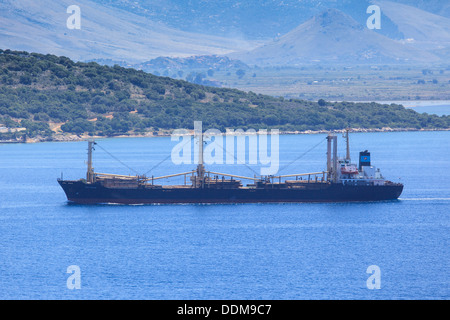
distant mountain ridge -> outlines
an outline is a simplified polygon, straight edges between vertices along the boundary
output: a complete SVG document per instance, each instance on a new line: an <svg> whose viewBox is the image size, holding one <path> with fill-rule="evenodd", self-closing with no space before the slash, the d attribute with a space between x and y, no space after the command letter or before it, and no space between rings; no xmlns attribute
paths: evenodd
<svg viewBox="0 0 450 320"><path fill-rule="evenodd" d="M74 4L73 0L22 0L18 1L4 0L0 3L0 47L4 49L23 50L33 52L49 53L66 56L79 61L94 59L124 60L130 63L142 62L160 56L186 56L210 54L222 54L255 46L250 41L234 39L188 32L168 27L161 23L133 13L104 5L92 0L78 0L76 4L81 8L81 29L71 30L67 28L67 19L71 16L67 12L67 8Z"/></svg>
<svg viewBox="0 0 450 320"><path fill-rule="evenodd" d="M263 65L299 65L313 63L378 63L424 63L439 62L440 58L429 52L412 47L371 31L346 14L336 9L329 9L314 17L278 39L245 53L233 53L229 55L248 64Z"/></svg>
<svg viewBox="0 0 450 320"><path fill-rule="evenodd" d="M149 72L162 69L169 70L169 73L188 69L210 69L214 70L227 69L231 70L234 69L247 69L250 67L241 61L232 59L226 56L210 55L206 55L202 56L194 56L183 58L159 57L143 63L132 66L137 69Z"/></svg>
<svg viewBox="0 0 450 320"><path fill-rule="evenodd" d="M220 1L212 0L150 0L138 2L134 0L95 0L97 2L132 12L165 24L174 28L196 32L235 37L244 37L250 39L269 39L288 32L326 9L335 8L349 15L359 23L363 24L369 16L366 12L367 7L374 2L370 0L282 0L269 0L247 1L225 0ZM450 17L450 5L448 1L436 0L396 0L395 2L421 9L445 17ZM382 30L376 31L392 38L397 38L401 35L395 24L382 11L384 24Z"/></svg>
<svg viewBox="0 0 450 320"><path fill-rule="evenodd" d="M212 79L206 79L208 75L210 78L217 71L237 72L239 70L250 70L249 66L241 61L224 56L214 55L201 55L183 58L177 57L159 57L142 63L130 64L124 61L116 61L109 59L94 59L86 62L95 62L102 65L111 66L117 65L122 67L133 68L157 75L169 76L178 79L185 79L190 82L203 85L218 87L223 86L220 81Z"/></svg>
<svg viewBox="0 0 450 320"><path fill-rule="evenodd" d="M384 14L388 16L391 20L395 21L399 30L404 36L405 40L417 47L423 49L441 49L444 47L450 47L450 15L445 17L438 15L403 4L396 3L392 1L379 0L374 2L383 9ZM449 2L449 9L450 7L450 0Z"/></svg>
<svg viewBox="0 0 450 320"><path fill-rule="evenodd" d="M450 5L447 1L403 0L392 1L378 0L262 0L258 1L214 0L151 0L138 2L133 0L78 0L77 4L81 9L81 30L69 30L66 26L67 14L66 9L74 3L70 0L2 0L0 4L0 48L63 55L77 61L104 61L107 65L117 62L124 66L141 64L159 57L167 57L171 59L218 55L241 59L246 63L274 64L279 65L322 62L363 63L445 63L450 46ZM334 10L346 16L347 30L319 25L315 25L322 33L303 28L327 10ZM382 28L378 30L368 30L365 25L368 18L367 7L375 3L381 7ZM342 20L335 20L335 26L341 24ZM333 18L340 19L341 15L335 14ZM357 23L363 29L354 28ZM250 53L242 56L245 51Z"/></svg>

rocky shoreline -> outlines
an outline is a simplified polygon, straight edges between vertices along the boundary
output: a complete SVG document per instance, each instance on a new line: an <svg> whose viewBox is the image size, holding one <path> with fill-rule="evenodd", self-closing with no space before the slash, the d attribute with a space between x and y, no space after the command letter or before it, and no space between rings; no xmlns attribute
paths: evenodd
<svg viewBox="0 0 450 320"><path fill-rule="evenodd" d="M134 134L125 135L107 136L108 137L102 136L76 135L70 134L56 134L50 137L43 137L39 136L32 138L28 138L24 141L23 139L11 140L0 140L0 144L21 143L57 142L68 142L85 141L89 139L112 138L132 138L155 137L169 137L173 134L171 130L169 131L161 131L156 134L152 133L142 134L138 135ZM450 131L450 128L444 129L441 128L437 129L427 129L405 128L377 128L373 129L361 128L350 128L348 132L355 133L384 132L406 132L415 131L419 132L432 131ZM338 130L321 130L313 131L315 130L297 131L280 131L280 135L305 134L315 134L338 133L342 133L347 129L342 129ZM193 133L193 129L187 133L191 136Z"/></svg>

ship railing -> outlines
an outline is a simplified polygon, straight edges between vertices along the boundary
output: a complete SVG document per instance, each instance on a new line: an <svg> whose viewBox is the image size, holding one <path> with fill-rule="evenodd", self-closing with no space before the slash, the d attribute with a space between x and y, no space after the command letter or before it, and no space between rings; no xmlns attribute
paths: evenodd
<svg viewBox="0 0 450 320"><path fill-rule="evenodd" d="M208 174L217 175L232 177L238 178L241 179L251 180L255 181L259 181L262 179L258 178L254 177L255 178L242 176L229 174L223 173L214 172L210 171L205 172Z"/></svg>
<svg viewBox="0 0 450 320"><path fill-rule="evenodd" d="M311 177L315 177L313 180L317 181L317 177L320 176L322 176L322 181L327 181L326 176L328 173L328 171L324 171L320 172L313 172L309 173L293 174L284 175L274 176L269 176L269 178L273 180L278 179L281 184L281 178L295 177L297 181L299 176L301 178L306 176L308 177L307 181L311 181Z"/></svg>
<svg viewBox="0 0 450 320"><path fill-rule="evenodd" d="M155 177L136 176L124 175L113 174L101 173L94 173L96 177L106 177L124 179L129 180L133 180L148 181L146 182L162 179L175 177L179 176L183 176L191 175L196 173L196 170L168 175L167 175ZM238 178L251 180L258 181L261 179L259 178L255 178L242 176L223 173L214 172L210 171L206 171L204 175L218 175Z"/></svg>
<svg viewBox="0 0 450 320"><path fill-rule="evenodd" d="M153 186L154 181L156 180L168 178L180 176L183 176L184 174L184 185L186 185L186 176L192 174L192 175L197 171L193 170L192 171L180 173L168 175L156 177L151 177L143 179L143 181L151 182Z"/></svg>
<svg viewBox="0 0 450 320"><path fill-rule="evenodd" d="M103 173L99 173L95 172L94 175L96 177L107 177L123 179L134 180L141 178L139 176L121 175L115 174Z"/></svg>
<svg viewBox="0 0 450 320"><path fill-rule="evenodd" d="M185 185L186 183L186 175L195 175L196 170L168 175L156 177L150 177L135 175L137 176L124 175L101 173L94 173L95 177L102 177L115 178L127 180L137 180L143 182L153 182L157 180L175 177L180 176L185 176ZM321 175L322 177L322 181L326 181L326 176L328 173L326 170L321 172L304 173L298 174L293 174L274 176L269 176L265 177L269 182L278 179L281 184L281 178L296 177L296 181L300 177L308 177L307 181L311 181L311 177L316 177L313 180L317 181L317 177ZM262 181L265 179L262 177L250 177L231 174L215 172L211 171L206 171L205 173L209 178L211 174L212 175L223 176L234 178L256 181Z"/></svg>
<svg viewBox="0 0 450 320"><path fill-rule="evenodd" d="M150 177L135 175L137 176L123 175L114 174L100 173L93 173L97 176L114 177L125 179L138 179L142 181L156 180L178 176L187 175L191 174L195 172L195 170L192 171L168 175L156 177Z"/></svg>
<svg viewBox="0 0 450 320"><path fill-rule="evenodd" d="M186 176L192 174L196 172L197 171L193 170L192 171L174 174L156 177L146 177L145 175L141 176L137 175L136 176L112 174L102 173L94 173L95 177L100 177L116 178L126 180L137 180L141 182L150 182L150 180L153 185L154 180L158 180L168 178L180 176L185 176L185 185L186 183Z"/></svg>
<svg viewBox="0 0 450 320"><path fill-rule="evenodd" d="M180 173L168 175L156 177L148 177L141 180L145 181L150 181L162 179L174 177L178 176L189 175L196 172L197 171L193 170L192 171Z"/></svg>

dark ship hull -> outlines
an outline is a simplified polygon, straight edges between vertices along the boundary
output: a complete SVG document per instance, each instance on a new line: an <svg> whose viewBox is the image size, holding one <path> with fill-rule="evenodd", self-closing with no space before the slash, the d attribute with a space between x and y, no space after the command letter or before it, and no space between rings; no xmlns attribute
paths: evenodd
<svg viewBox="0 0 450 320"><path fill-rule="evenodd" d="M398 198L402 192L404 185L392 183L383 185L345 185L341 183L319 182L304 183L288 188L275 184L268 184L263 187L257 187L221 188L204 186L203 188L196 188L189 186L177 186L167 187L144 185L133 187L106 187L99 182L90 184L82 180L73 181L59 180L59 183L63 189L69 201L82 204L116 203L121 204L154 204L177 203L289 203L312 202L340 202L394 200Z"/></svg>

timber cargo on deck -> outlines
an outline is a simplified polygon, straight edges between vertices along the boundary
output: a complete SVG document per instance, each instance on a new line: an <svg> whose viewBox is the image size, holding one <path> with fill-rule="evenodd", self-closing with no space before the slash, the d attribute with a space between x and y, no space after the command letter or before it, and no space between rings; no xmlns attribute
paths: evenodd
<svg viewBox="0 0 450 320"><path fill-rule="evenodd" d="M383 177L379 169L371 165L370 154L367 150L360 153L359 165L352 163L350 158L349 137L348 129L344 136L346 140L347 150L345 158L339 158L337 152L337 136L332 134L327 135L327 148L326 171L272 176L248 177L219 172L207 171L203 163L203 133L197 134L199 142L199 158L197 167L191 171L156 177L118 175L114 174L100 173L94 171L92 158L95 141L88 141L88 155L86 179L72 180L57 179L69 201L82 204L101 204L105 203L122 204L153 204L176 203L289 203L312 202L339 202L395 200L402 194L403 184L391 182ZM166 185L158 184L159 180L184 175L184 185ZM243 186L241 180L247 180L251 182Z"/></svg>

